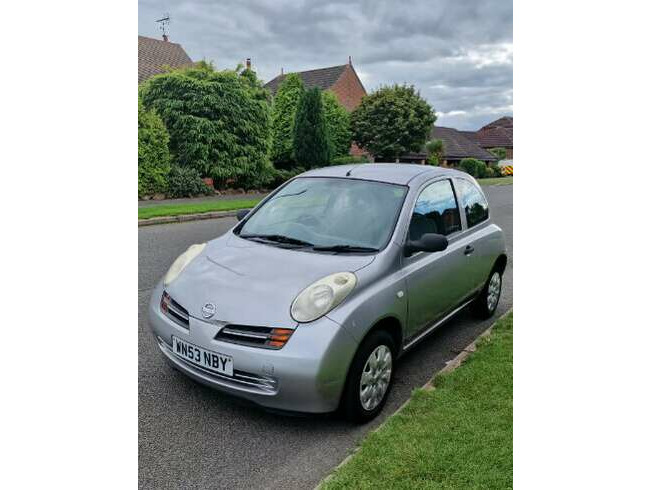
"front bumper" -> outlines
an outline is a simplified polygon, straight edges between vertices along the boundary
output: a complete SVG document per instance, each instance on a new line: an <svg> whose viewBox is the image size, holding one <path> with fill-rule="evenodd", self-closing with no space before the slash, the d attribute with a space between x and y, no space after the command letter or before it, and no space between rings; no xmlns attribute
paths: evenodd
<svg viewBox="0 0 650 490"><path fill-rule="evenodd" d="M177 324L161 313L159 305L163 287L160 283L154 290L149 305L149 322L155 338L161 351L169 362L186 375L203 384L221 391L244 398L260 405L278 410L311 413L324 413L336 410L344 386L348 368L356 351L357 342L343 327L326 317L309 324L280 326L296 329L283 349L273 350L246 346L215 340L215 335L226 322L214 321L207 322L190 316L189 330ZM235 372L232 377L215 373L204 369L176 356L172 351L172 335L209 350L232 356Z"/></svg>

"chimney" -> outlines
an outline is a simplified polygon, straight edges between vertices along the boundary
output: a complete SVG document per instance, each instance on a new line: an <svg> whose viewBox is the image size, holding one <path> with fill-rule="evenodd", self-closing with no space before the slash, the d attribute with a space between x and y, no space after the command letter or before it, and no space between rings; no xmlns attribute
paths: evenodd
<svg viewBox="0 0 650 490"><path fill-rule="evenodd" d="M163 36L163 41L168 42L168 38L167 34L163 33L162 38Z"/></svg>
<svg viewBox="0 0 650 490"><path fill-rule="evenodd" d="M247 70L251 70L251 58L247 58L246 61L246 68Z"/></svg>

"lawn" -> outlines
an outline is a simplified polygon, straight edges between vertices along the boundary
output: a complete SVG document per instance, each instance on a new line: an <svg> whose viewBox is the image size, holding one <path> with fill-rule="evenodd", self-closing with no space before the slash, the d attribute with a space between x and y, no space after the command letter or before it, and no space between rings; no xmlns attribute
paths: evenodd
<svg viewBox="0 0 650 490"><path fill-rule="evenodd" d="M253 208L259 202L259 198L255 200L229 200L179 204L170 204L146 207L138 208L138 219L147 219L162 216L173 216L220 211L226 211Z"/></svg>
<svg viewBox="0 0 650 490"><path fill-rule="evenodd" d="M477 179L480 185L484 186L493 185L513 185L513 179L512 175L507 177L488 178L482 179Z"/></svg>
<svg viewBox="0 0 650 490"><path fill-rule="evenodd" d="M457 369L436 378L434 391L416 390L411 400L400 413L390 418L382 428L370 434L363 442L358 452L323 485L324 489L360 488L377 489L426 488L435 489L468 488L513 488L512 426L513 321L511 312L497 323L491 335L480 342L477 350Z"/></svg>

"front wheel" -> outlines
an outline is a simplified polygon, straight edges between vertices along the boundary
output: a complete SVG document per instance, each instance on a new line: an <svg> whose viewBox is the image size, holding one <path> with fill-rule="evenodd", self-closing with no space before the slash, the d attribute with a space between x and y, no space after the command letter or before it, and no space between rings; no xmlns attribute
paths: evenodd
<svg viewBox="0 0 650 490"><path fill-rule="evenodd" d="M393 338L385 331L379 330L373 332L362 342L352 362L348 375L341 405L344 416L351 421L364 423L372 419L380 413L385 403L392 384L392 375L394 367L395 349Z"/></svg>
<svg viewBox="0 0 650 490"><path fill-rule="evenodd" d="M481 318L486 319L492 316L495 312L500 298L502 285L502 275L498 270L493 270L488 280L480 294L473 303L473 310L476 315Z"/></svg>

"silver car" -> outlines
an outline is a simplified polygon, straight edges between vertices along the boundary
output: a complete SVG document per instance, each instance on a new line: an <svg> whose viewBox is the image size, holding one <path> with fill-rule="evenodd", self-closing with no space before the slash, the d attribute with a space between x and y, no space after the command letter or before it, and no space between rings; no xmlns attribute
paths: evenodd
<svg viewBox="0 0 650 490"><path fill-rule="evenodd" d="M177 259L154 290L149 307L150 326L161 351L171 365L200 383L277 410L322 413L338 410L352 421L368 421L381 411L390 389L397 358L468 304L483 318L493 314L498 305L507 258L503 232L490 218L488 203L478 183L466 173L440 167L400 164L367 164L329 167L306 172L282 185L253 209L240 214L240 222L227 233L207 243L193 245Z"/></svg>

